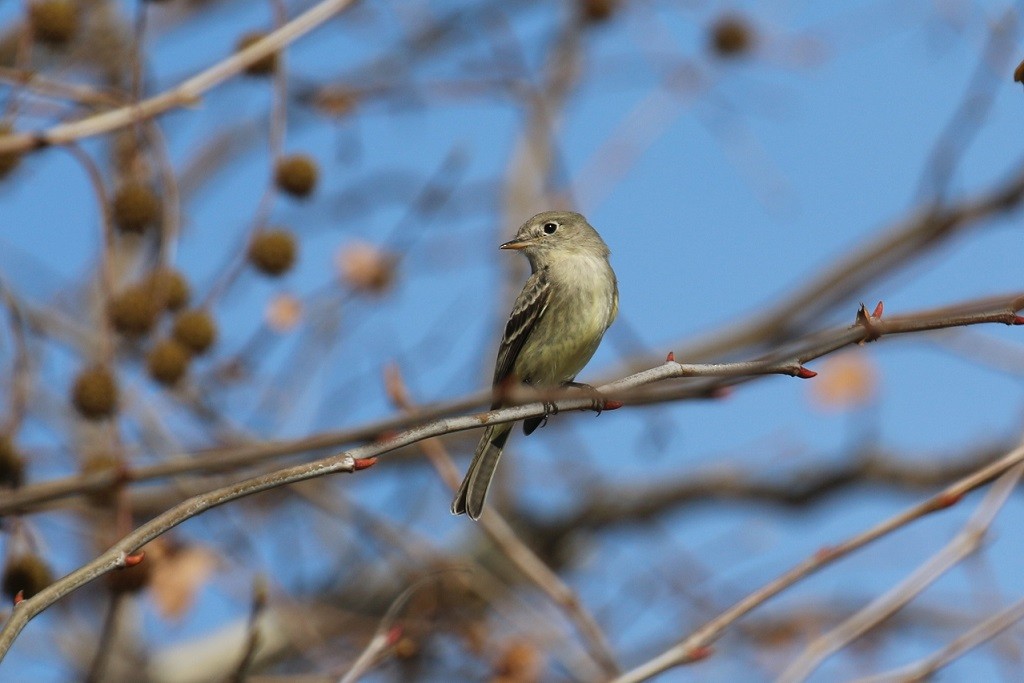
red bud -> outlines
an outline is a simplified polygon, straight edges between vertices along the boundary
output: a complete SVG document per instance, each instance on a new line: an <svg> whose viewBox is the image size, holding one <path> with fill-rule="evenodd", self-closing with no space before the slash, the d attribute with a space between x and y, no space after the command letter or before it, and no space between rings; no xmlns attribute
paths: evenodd
<svg viewBox="0 0 1024 683"><path fill-rule="evenodd" d="M124 559L124 568L132 567L141 563L145 556L145 552L141 550L134 553L126 555Z"/></svg>
<svg viewBox="0 0 1024 683"><path fill-rule="evenodd" d="M940 510L948 508L960 502L964 494L952 493L950 494L943 494L937 497L933 506L933 510Z"/></svg>
<svg viewBox="0 0 1024 683"><path fill-rule="evenodd" d="M692 662L700 661L712 655L714 651L712 647L708 646L702 646L692 649L689 653L687 659Z"/></svg>
<svg viewBox="0 0 1024 683"><path fill-rule="evenodd" d="M814 554L814 559L820 562L825 561L832 558L835 554L835 548L831 546L823 546L817 550Z"/></svg>

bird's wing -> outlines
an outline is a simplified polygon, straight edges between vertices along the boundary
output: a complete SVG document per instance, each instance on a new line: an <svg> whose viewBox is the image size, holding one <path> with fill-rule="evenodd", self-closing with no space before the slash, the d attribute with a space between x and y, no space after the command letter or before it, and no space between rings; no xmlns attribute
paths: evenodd
<svg viewBox="0 0 1024 683"><path fill-rule="evenodd" d="M506 325L504 334L498 353L493 382L495 386L506 380L512 373L513 367L526 341L548 307L550 292L550 285L545 270L540 270L529 278L515 303ZM520 376L519 381L528 382L530 378Z"/></svg>

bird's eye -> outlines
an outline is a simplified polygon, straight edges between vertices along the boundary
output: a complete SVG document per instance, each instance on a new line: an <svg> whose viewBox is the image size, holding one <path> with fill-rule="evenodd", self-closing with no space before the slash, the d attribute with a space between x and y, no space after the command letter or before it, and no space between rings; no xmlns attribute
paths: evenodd
<svg viewBox="0 0 1024 683"><path fill-rule="evenodd" d="M553 234L557 230L558 224L553 222L548 222L544 224L543 229L546 234Z"/></svg>

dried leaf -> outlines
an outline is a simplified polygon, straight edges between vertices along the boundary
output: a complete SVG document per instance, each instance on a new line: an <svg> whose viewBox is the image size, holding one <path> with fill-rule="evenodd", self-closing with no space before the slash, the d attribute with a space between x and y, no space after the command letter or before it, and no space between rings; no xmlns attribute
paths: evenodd
<svg viewBox="0 0 1024 683"><path fill-rule="evenodd" d="M836 412L849 410L868 404L876 397L878 381L877 370L864 353L846 353L829 359L822 363L817 378L809 384L810 398L814 406L824 411Z"/></svg>
<svg viewBox="0 0 1024 683"><path fill-rule="evenodd" d="M293 329L301 322L303 315L303 309L302 302L292 294L281 293L269 301L265 311L266 324L273 330L280 333L288 332Z"/></svg>
<svg viewBox="0 0 1024 683"><path fill-rule="evenodd" d="M152 595L159 612L167 619L177 619L187 613L199 591L217 567L219 563L217 555L210 549L202 546L187 546L170 550L154 567L150 585Z"/></svg>

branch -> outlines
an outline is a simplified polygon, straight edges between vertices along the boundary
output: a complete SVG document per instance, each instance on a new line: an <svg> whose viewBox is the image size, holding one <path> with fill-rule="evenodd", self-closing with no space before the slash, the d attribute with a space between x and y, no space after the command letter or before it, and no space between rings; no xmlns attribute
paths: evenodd
<svg viewBox="0 0 1024 683"><path fill-rule="evenodd" d="M891 671L859 679L853 683L898 683L928 680L941 669L974 648L988 641L1024 619L1024 598L1000 612L981 622L942 648L919 661Z"/></svg>
<svg viewBox="0 0 1024 683"><path fill-rule="evenodd" d="M683 364L670 360L659 366L601 386L601 393L608 398L635 404L662 402L713 396L722 389L768 374L782 374L809 377L802 364L849 345L876 340L882 336L986 323L1020 324L1024 319L1015 314L1024 308L1024 292L1000 298L987 298L937 310L886 319L865 314L858 317L854 325L818 333L784 349L751 361L710 364ZM70 496L103 491L118 483L145 481L198 472L218 472L312 450L331 448L368 440L475 408L491 400L490 392L480 392L455 401L435 404L350 429L317 434L292 440L255 443L218 449L207 449L169 459L160 463L117 471L105 471L56 479L23 487L7 494L0 503L0 516L29 512L45 503ZM526 387L514 389L506 399L522 408L533 402L579 396L578 392L532 390ZM662 391L636 390L667 379L683 379ZM505 411L487 413L494 422L512 421L499 418ZM592 409L592 401L585 406L578 400L569 409ZM531 417L542 413L533 412L523 416Z"/></svg>
<svg viewBox="0 0 1024 683"><path fill-rule="evenodd" d="M616 675L620 670L606 636L597 621L581 602L577 594L519 537L508 523L495 509L491 508L479 519L479 526L494 545L520 572L529 581L565 612L585 641L588 652L602 669L605 676ZM423 440L419 445L449 488L454 491L459 487L459 478L450 455L442 443L436 439ZM397 405L406 410L415 409L397 366L392 366L387 375L388 394Z"/></svg>
<svg viewBox="0 0 1024 683"><path fill-rule="evenodd" d="M980 469L946 488L934 496L834 546L826 546L785 573L751 593L703 625L679 643L616 679L614 683L635 683L645 680L671 668L703 659L711 654L710 645L724 634L729 627L741 618L783 591L826 566L884 536L934 512L948 508L957 503L969 492L983 486L1024 462L1024 442L997 461Z"/></svg>
<svg viewBox="0 0 1024 683"><path fill-rule="evenodd" d="M1018 208L1024 198L1024 164L1002 184L986 192L953 204L920 210L880 234L861 248L850 252L776 304L759 308L757 314L743 317L736 325L686 342L677 347L681 356L696 359L718 357L749 347L760 347L781 339L788 339L838 302L846 300L920 252L936 247L980 221ZM626 366L632 371L651 364L655 358L643 356Z"/></svg>
<svg viewBox="0 0 1024 683"><path fill-rule="evenodd" d="M1024 473L1024 463L1018 463L995 482L964 527L947 545L921 565L905 579L895 585L835 628L813 640L799 657L790 664L778 679L781 683L798 683L805 680L830 656L896 612L966 557L976 551L994 520Z"/></svg>
<svg viewBox="0 0 1024 683"><path fill-rule="evenodd" d="M714 501L749 501L782 506L805 506L856 484L870 483L877 485L932 490L968 475L1006 452L1006 447L991 445L976 450L953 462L947 458L922 456L902 461L883 452L867 451L833 467L823 466L795 468L782 481L775 477L765 480L749 476L748 469L721 464L705 472L686 472L674 479L661 478L644 484L594 486L583 491L578 497L583 502L573 511L552 522L538 521L533 525L538 535L554 541L579 532L603 529L609 526L640 522L680 507Z"/></svg>
<svg viewBox="0 0 1024 683"><path fill-rule="evenodd" d="M140 547L185 521L209 509L249 495L287 484L337 472L354 472L367 466L366 462L348 454L342 454L331 458L282 470L247 480L187 499L128 534L97 558L55 582L32 597L17 603L0 632L0 663L9 650L14 640L29 620L60 599L109 571L124 568L141 560L142 556L132 554Z"/></svg>
<svg viewBox="0 0 1024 683"><path fill-rule="evenodd" d="M0 633L0 661L29 620L48 606L106 572L123 567L129 554L151 540L184 521L216 506L269 489L338 472L352 472L372 465L378 456L431 437L544 415L549 412L551 402L559 411L599 409L603 403L621 400L645 385L673 378L688 377L722 377L734 380L745 375L784 374L807 378L814 376L801 365L800 359L818 357L809 352L798 357L785 359L771 357L750 361L704 365L688 365L675 362L672 356L662 365L601 386L599 392L603 398L578 397L578 392L539 392L545 400L462 417L441 419L411 428L385 441L360 446L334 456L258 476L190 498L133 531L102 555L16 606ZM819 356L852 343L872 341L884 335L959 325L998 322L1017 324L1024 322L1016 313L1024 306L1024 294L1008 302L987 302L945 310L939 314L924 314L882 322L879 315L861 315L852 327L827 333L824 341L813 346ZM517 389L509 398L516 399L524 394L535 397L539 393ZM558 395L576 397L547 400Z"/></svg>
<svg viewBox="0 0 1024 683"><path fill-rule="evenodd" d="M84 138L106 133L150 119L172 109L197 105L202 94L241 72L254 63L288 45L353 4L355 0L322 0L321 2L246 48L209 67L175 87L141 101L68 123L58 125L43 131L15 133L0 137L0 154L23 152L55 145L62 145Z"/></svg>

